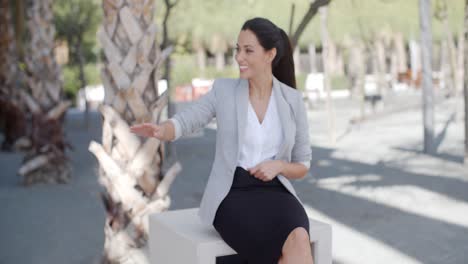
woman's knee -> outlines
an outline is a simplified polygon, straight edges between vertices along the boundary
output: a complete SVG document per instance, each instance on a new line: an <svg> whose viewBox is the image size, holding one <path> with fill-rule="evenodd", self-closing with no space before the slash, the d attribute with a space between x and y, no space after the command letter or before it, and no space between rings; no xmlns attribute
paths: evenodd
<svg viewBox="0 0 468 264"><path fill-rule="evenodd" d="M288 249L286 248L292 247L296 249L300 248L302 246L310 246L310 242L308 233L306 229L302 227L298 227L291 231L283 248L284 249Z"/></svg>

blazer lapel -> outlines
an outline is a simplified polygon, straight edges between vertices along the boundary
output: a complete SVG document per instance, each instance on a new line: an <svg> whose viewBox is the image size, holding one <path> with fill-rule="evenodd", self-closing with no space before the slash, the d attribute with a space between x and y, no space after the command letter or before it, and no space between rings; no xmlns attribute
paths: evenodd
<svg viewBox="0 0 468 264"><path fill-rule="evenodd" d="M237 159L239 158L241 146L242 146L244 138L247 119L247 115L249 95L248 90L248 80L239 78L239 83L236 89L236 102L237 122L238 138L237 155Z"/></svg>

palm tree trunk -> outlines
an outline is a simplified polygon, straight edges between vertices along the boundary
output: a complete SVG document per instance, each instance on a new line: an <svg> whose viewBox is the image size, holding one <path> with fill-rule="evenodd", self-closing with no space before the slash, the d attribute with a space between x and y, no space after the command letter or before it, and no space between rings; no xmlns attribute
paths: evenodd
<svg viewBox="0 0 468 264"><path fill-rule="evenodd" d="M157 84L159 68L170 53L170 47L161 52L155 42L157 28L154 22L154 1L139 1L125 0L121 1L103 0L104 21L98 32L98 37L104 51L104 66L100 73L105 91L104 104L99 108L103 118L103 126L102 143L91 142L89 149L96 157L100 165L99 182L106 188L102 196L107 213L105 224L105 242L102 263L149 263L147 251L148 225L148 214L165 211L170 207L169 187L181 168L180 163L175 163L167 171L162 171L162 166L165 161L163 145L156 138L142 139L130 132L129 126L137 123L148 122L159 123L163 108L167 106L168 90L160 95Z"/></svg>
<svg viewBox="0 0 468 264"><path fill-rule="evenodd" d="M39 1L29 0L26 5L27 9L27 28L30 33L25 52L26 77L27 87L26 91L21 91L22 98L26 104L32 117L32 123L31 136L32 148L26 156L18 173L23 177L23 183L27 185L38 182L45 182L64 183L69 180L71 172L68 160L65 155L66 144L64 137L63 127L64 113L71 103L63 100L63 95L61 79L61 71L53 56L55 29L53 24L52 1L48 0Z"/></svg>
<svg viewBox="0 0 468 264"><path fill-rule="evenodd" d="M1 145L1 150L12 150L15 148L17 140L25 135L25 128L26 124L25 113L22 111L18 95L15 88L18 77L18 69L17 56L15 48L15 39L12 20L11 21L12 7L9 0L0 0L0 130L2 130L4 135L4 139Z"/></svg>

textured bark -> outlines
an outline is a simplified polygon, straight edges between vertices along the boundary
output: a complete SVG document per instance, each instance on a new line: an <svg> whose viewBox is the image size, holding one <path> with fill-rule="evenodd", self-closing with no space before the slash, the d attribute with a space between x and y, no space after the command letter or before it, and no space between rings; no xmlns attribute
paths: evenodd
<svg viewBox="0 0 468 264"><path fill-rule="evenodd" d="M15 89L15 82L18 77L17 61L13 24L11 19L12 7L9 0L0 0L0 131L3 131L4 139L1 146L2 150L12 150L17 140L25 135L26 118L24 112L22 111L19 99Z"/></svg>
<svg viewBox="0 0 468 264"><path fill-rule="evenodd" d="M107 213L104 230L105 242L102 263L149 263L147 248L148 230L148 214L165 211L171 206L168 190L175 177L181 168L179 163L173 164L167 172L162 170L162 166L165 161L163 144L155 138L143 139L130 132L129 127L137 123L146 122L160 122L162 109L167 106L167 91L160 95L157 85L160 67L164 64L172 48L160 51L156 42L157 31L153 21L154 1L120 0L103 0L104 20L97 36L104 50L105 57L101 77L105 91L104 105L99 109L103 117L103 127L102 144L91 142L89 149L96 157L100 163L99 181L105 188L102 197Z"/></svg>
<svg viewBox="0 0 468 264"><path fill-rule="evenodd" d="M26 79L26 89L20 92L21 98L27 107L31 120L30 124L32 128L28 129L31 146L18 173L23 177L23 183L27 185L40 182L55 183L64 183L69 180L71 171L69 162L65 154L65 150L68 145L65 141L63 126L64 114L70 103L63 100L63 95L60 68L56 62L53 51L54 45L55 29L53 23L52 0L36 1L31 0L26 2L26 24L28 32L28 39L26 43L24 56Z"/></svg>

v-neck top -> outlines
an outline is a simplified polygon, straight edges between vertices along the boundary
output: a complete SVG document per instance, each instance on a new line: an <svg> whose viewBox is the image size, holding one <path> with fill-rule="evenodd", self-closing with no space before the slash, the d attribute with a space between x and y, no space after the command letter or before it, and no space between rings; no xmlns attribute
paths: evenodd
<svg viewBox="0 0 468 264"><path fill-rule="evenodd" d="M241 146L239 159L236 165L246 169L248 169L255 166L263 161L273 159L278 152L283 139L282 126L279 116L274 93L274 88L272 90L264 117L261 124L252 105L249 100L248 106L246 127L245 128L245 138L242 146Z"/></svg>

